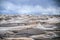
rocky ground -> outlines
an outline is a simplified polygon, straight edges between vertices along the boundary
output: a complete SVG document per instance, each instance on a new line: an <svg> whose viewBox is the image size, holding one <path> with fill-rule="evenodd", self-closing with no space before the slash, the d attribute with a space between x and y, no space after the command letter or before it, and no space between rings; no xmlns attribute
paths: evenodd
<svg viewBox="0 0 60 40"><path fill-rule="evenodd" d="M60 15L49 16L45 15L40 16L32 15L0 15L0 40L60 40Z"/></svg>

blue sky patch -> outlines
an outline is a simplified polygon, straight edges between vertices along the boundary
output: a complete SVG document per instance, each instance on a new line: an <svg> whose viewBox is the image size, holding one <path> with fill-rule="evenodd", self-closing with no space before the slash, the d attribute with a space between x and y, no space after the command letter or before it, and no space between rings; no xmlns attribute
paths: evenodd
<svg viewBox="0 0 60 40"><path fill-rule="evenodd" d="M60 14L59 9L60 11L60 7L56 7L56 3L55 5L54 1L50 0L0 0L0 14L35 14L40 15L38 14L43 15L59 15Z"/></svg>

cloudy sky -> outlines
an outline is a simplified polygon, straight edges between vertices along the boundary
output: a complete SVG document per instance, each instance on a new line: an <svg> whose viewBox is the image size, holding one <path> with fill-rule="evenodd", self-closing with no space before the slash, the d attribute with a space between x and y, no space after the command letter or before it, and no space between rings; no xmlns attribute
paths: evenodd
<svg viewBox="0 0 60 40"><path fill-rule="evenodd" d="M60 15L60 7L57 7L54 1L52 0L0 0L0 14L28 14L41 15Z"/></svg>

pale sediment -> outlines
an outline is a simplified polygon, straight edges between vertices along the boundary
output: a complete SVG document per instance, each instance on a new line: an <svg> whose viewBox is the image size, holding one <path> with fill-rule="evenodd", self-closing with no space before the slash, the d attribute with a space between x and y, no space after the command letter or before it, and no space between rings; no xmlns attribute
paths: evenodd
<svg viewBox="0 0 60 40"><path fill-rule="evenodd" d="M9 39L13 40L17 39L15 40L34 40L32 39L36 40L34 39L38 40L36 39L42 40L40 39L45 40L43 39L49 40L47 39L52 40L50 39L60 37L60 17L59 16L55 17L57 16L39 16L25 15L16 15L18 16L14 15L12 16L10 15L8 16L0 16L0 38L3 39L9 40ZM28 39L24 39L26 37ZM22 39L20 39L21 37ZM23 38L23 37L24 37L24 38Z"/></svg>

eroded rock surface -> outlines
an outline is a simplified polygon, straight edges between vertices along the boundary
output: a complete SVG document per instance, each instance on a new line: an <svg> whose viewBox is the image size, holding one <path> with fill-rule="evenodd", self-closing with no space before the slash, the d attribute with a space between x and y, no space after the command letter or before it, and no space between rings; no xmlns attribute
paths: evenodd
<svg viewBox="0 0 60 40"><path fill-rule="evenodd" d="M9 38L13 38L11 40L13 39L14 40L15 37L16 39L17 40L19 39L16 38L26 37L32 38L30 39L33 40L31 39L37 40L45 40L43 39L49 40L53 40L54 39L55 40L55 38L58 38L60 37L60 16L56 15L58 16L46 16L48 15L44 16L46 15L42 16L28 15L1 15L0 18L0 36L1 40L3 39L4 40L7 38L9 40ZM21 39L23 40L24 38ZM26 40L27 40L27 39L26 38ZM60 39L58 39L58 40L59 40Z"/></svg>

